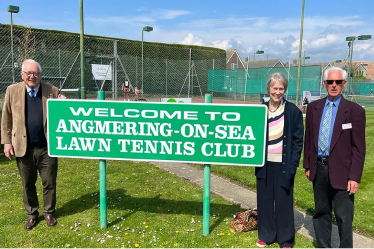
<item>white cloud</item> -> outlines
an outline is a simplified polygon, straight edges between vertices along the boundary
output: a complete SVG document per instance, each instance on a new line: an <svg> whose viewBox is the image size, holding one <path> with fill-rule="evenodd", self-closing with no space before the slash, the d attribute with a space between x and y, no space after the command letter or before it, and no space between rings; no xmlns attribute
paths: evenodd
<svg viewBox="0 0 374 249"><path fill-rule="evenodd" d="M194 45L198 45L202 46L203 45L203 41L199 38L197 37L193 37L195 36L191 33L189 33L182 41L178 42L179 44Z"/></svg>
<svg viewBox="0 0 374 249"><path fill-rule="evenodd" d="M314 49L315 48L319 49L335 43L340 41L340 37L337 35L333 34L329 34L324 37L319 38L311 42L309 47Z"/></svg>
<svg viewBox="0 0 374 249"><path fill-rule="evenodd" d="M293 49L297 48L298 50L300 43L300 39L298 39L293 42L292 43L292 47ZM308 43L308 41L304 39L303 38L302 45L303 47L307 45Z"/></svg>
<svg viewBox="0 0 374 249"><path fill-rule="evenodd" d="M279 18L275 16L254 16L250 14L237 17L228 15L224 16L216 15L212 16L206 15L206 19L199 19L193 16L195 12L182 9L160 9L140 8L135 11L116 16L102 14L96 15L92 14L85 17L86 25L85 30L92 34L140 40L142 26L149 25L154 27L154 31L146 36L147 41L152 41L217 47L223 49L235 49L244 56L249 55L258 50L264 50L269 57L292 55L299 54L300 18L297 14L288 18ZM347 57L347 43L344 37L352 35L373 34L373 26L367 24L368 20L356 15L349 16L339 15L306 15L304 21L304 28L303 51L307 50L307 54L324 54L326 60L335 59L334 49L341 49L343 55ZM355 42L354 51L354 56L364 53L370 54L373 59L374 47L374 40ZM51 26L60 27L64 25L74 26L64 18L60 23L52 22L38 24L38 20L28 20L26 26L45 27ZM344 56L339 54L339 59Z"/></svg>
<svg viewBox="0 0 374 249"><path fill-rule="evenodd" d="M210 45L212 47L218 48L226 50L233 48L232 45L231 45L229 40L215 40L217 41L213 41Z"/></svg>
<svg viewBox="0 0 374 249"><path fill-rule="evenodd" d="M369 44L355 44L354 47L354 51L359 51L363 50L365 51L369 49L370 47L374 48L374 47L373 47Z"/></svg>
<svg viewBox="0 0 374 249"><path fill-rule="evenodd" d="M155 18L157 19L166 20L174 19L180 16L186 15L190 14L190 12L185 10L173 10L162 9L158 10L152 11L151 15Z"/></svg>
<svg viewBox="0 0 374 249"><path fill-rule="evenodd" d="M274 44L284 45L285 43L285 41L283 40L278 38L278 40L277 38L274 42Z"/></svg>

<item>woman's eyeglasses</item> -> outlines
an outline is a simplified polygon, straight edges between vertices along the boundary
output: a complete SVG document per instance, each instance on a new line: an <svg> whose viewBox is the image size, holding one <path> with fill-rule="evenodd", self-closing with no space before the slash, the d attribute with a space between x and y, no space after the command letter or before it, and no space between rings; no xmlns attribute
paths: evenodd
<svg viewBox="0 0 374 249"><path fill-rule="evenodd" d="M333 84L334 82L338 85L342 84L345 80L339 79L341 80L325 80L325 82L329 85Z"/></svg>

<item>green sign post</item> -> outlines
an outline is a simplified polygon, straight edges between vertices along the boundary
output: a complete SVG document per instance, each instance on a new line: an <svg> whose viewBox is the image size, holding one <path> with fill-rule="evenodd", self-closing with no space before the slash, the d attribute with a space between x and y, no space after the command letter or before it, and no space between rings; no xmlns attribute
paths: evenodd
<svg viewBox="0 0 374 249"><path fill-rule="evenodd" d="M266 132L266 105L181 104L136 102L68 100L49 99L47 105L49 155L56 157L63 157L101 159L171 161L193 163L256 166L261 167L264 162Z"/></svg>
<svg viewBox="0 0 374 249"><path fill-rule="evenodd" d="M100 224L101 228L107 228L107 198L106 177L106 160L100 159L99 162L99 169L100 197ZM100 100L105 100L105 92L103 91L99 91L98 94L97 99Z"/></svg>
<svg viewBox="0 0 374 249"><path fill-rule="evenodd" d="M203 193L203 235L205 236L209 235L210 221L210 192L211 172L211 165L209 164L204 164L204 172ZM212 95L210 94L206 94L205 97L205 103L212 103Z"/></svg>

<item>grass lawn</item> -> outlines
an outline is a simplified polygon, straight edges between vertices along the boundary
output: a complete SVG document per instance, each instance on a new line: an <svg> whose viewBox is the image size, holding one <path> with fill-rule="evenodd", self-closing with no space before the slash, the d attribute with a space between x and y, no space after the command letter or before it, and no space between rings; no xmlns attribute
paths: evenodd
<svg viewBox="0 0 374 249"><path fill-rule="evenodd" d="M156 166L145 163L139 163L124 161L107 161L107 185L108 229L100 229L99 190L99 173L98 160L59 159L58 185L56 217L58 221L56 227L49 228L40 214L38 225L31 231L24 231L24 220L26 216L22 202L21 180L18 173L15 160L9 161L6 157L1 157L0 162L0 238L0 247L34 247L41 248L46 247L53 248L57 247L122 248L134 248L138 247L157 248L228 248L232 247L241 248L256 247L257 231L242 233L235 233L230 228L230 222L233 214L240 210L238 206L230 203L219 197L211 195L210 224L210 235L203 237L202 230L203 190L160 169ZM296 247L309 248L316 246L311 241L297 234L296 239ZM41 182L39 177L37 185L41 193ZM275 248L280 246L274 242L270 247Z"/></svg>
<svg viewBox="0 0 374 249"><path fill-rule="evenodd" d="M353 229L370 237L374 238L374 179L374 108L366 109L366 117L367 121L366 128L366 155L365 164L360 186L358 191L355 195L355 215L353 225ZM314 212L314 204L312 184L304 175L304 169L302 168L303 160L303 155L295 178L294 199L294 204L298 209L303 210L312 215ZM254 174L254 167L248 167L226 166L216 165L212 165L211 168L212 172L221 175L239 182L249 187L254 190L256 189L256 180Z"/></svg>

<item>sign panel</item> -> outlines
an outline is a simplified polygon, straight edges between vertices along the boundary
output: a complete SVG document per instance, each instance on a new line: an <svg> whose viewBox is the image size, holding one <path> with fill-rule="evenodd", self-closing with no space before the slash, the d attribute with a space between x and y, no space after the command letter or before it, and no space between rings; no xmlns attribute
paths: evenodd
<svg viewBox="0 0 374 249"><path fill-rule="evenodd" d="M267 106L262 105L184 104L135 102L72 100L49 99L47 103L48 149L50 156L80 158L155 161L172 161L194 163L234 165L253 166L263 167L266 139Z"/></svg>
<svg viewBox="0 0 374 249"><path fill-rule="evenodd" d="M303 98L302 105L303 106L307 106L311 101L311 92L309 91L303 91L303 95L302 100Z"/></svg>
<svg viewBox="0 0 374 249"><path fill-rule="evenodd" d="M112 66L110 65L96 64L92 64L92 71L93 79L96 80L112 80Z"/></svg>
<svg viewBox="0 0 374 249"><path fill-rule="evenodd" d="M321 95L320 97L320 91L310 91L311 95L310 102L320 99Z"/></svg>

